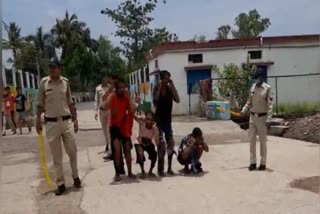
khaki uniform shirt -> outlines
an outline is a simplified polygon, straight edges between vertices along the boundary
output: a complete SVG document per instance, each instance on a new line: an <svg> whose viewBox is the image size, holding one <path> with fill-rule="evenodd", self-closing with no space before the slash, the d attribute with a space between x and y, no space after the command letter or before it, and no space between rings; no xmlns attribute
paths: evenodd
<svg viewBox="0 0 320 214"><path fill-rule="evenodd" d="M242 111L243 113L247 113L250 109L252 113L267 113L268 115L268 119L271 119L272 115L272 107L273 109L272 101L271 86L265 83L263 83L260 87L255 84L252 86L248 100Z"/></svg>
<svg viewBox="0 0 320 214"><path fill-rule="evenodd" d="M47 76L42 79L40 84L38 100L38 104L39 106L44 108L46 118L47 117L51 117L53 118L70 115L70 110L69 106L73 103L69 82L67 78L61 77L60 78L57 82L55 82L49 77L51 76Z"/></svg>
<svg viewBox="0 0 320 214"><path fill-rule="evenodd" d="M102 85L98 85L96 88L95 94L95 98L94 111L97 112L98 112L100 105L102 102L102 98L105 93L109 91L109 87L103 87Z"/></svg>

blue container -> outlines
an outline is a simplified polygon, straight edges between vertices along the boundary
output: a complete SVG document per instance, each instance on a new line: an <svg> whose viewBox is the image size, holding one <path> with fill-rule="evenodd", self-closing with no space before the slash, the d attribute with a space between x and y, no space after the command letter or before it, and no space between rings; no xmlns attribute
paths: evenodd
<svg viewBox="0 0 320 214"><path fill-rule="evenodd" d="M230 103L227 101L208 101L206 104L206 117L211 120L230 120L231 116L230 113L221 112L217 110L217 107L219 107L223 108L227 110L230 110Z"/></svg>

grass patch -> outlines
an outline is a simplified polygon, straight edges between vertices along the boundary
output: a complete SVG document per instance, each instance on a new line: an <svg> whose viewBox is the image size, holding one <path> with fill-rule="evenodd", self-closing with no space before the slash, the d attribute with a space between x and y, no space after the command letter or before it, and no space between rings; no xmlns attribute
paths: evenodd
<svg viewBox="0 0 320 214"><path fill-rule="evenodd" d="M307 103L308 102L304 103L288 104L279 104L279 105L278 109L280 114L301 114L315 112L320 112L320 102L318 103ZM274 112L276 112L276 108L274 108Z"/></svg>

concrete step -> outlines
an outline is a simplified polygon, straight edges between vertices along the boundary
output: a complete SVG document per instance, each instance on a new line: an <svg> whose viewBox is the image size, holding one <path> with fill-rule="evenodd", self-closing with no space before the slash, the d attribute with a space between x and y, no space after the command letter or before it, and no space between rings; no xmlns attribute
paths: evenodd
<svg viewBox="0 0 320 214"><path fill-rule="evenodd" d="M272 126L280 126L284 125L284 119L282 118L272 118L271 121L270 120Z"/></svg>
<svg viewBox="0 0 320 214"><path fill-rule="evenodd" d="M269 135L278 136L282 136L284 134L285 130L286 130L290 127L281 125L275 125L277 126L272 126L268 129L268 133Z"/></svg>

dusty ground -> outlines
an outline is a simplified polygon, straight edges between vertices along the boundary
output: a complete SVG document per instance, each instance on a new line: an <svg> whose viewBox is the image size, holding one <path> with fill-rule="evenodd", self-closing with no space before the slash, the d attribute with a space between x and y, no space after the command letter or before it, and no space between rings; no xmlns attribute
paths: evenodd
<svg viewBox="0 0 320 214"><path fill-rule="evenodd" d="M53 191L55 187L48 188L44 179L39 154L37 138L36 134L20 136L11 136L1 139L3 154L3 171L0 200L0 213L7 214L33 213L64 214L135 213L161 213L172 214L205 213L270 214L277 213L284 214L300 213L318 214L320 210L319 196L315 194L320 165L319 160L319 146L289 139L270 137L268 151L268 170L264 172L247 172L249 146L246 142L246 132L242 130L234 123L222 121L198 121L194 118L176 119L173 125L177 142L195 126L202 128L210 145L210 152L204 154L202 161L206 172L203 176L192 177L186 177L178 173L177 176L142 180L138 179L133 181L125 178L120 184L116 185L111 181L114 174L112 162L103 162L101 153L104 149L101 131L88 131L99 129L99 123L93 120L92 107L88 103L79 107L79 122L82 129L87 131L81 131L75 136L78 145L79 173L83 182L83 187L79 192L72 188L68 158L64 157L64 168L68 189L67 194L61 197L54 196ZM54 175L51 156L46 143L47 160L51 177L54 181ZM175 159L173 168L177 173L182 168ZM134 172L139 174L139 167L134 163Z"/></svg>
<svg viewBox="0 0 320 214"><path fill-rule="evenodd" d="M289 128L283 136L283 137L301 140L305 141L319 144L320 142L320 113L311 116L293 119L285 119L288 124Z"/></svg>

